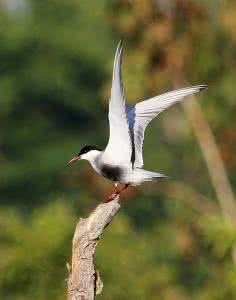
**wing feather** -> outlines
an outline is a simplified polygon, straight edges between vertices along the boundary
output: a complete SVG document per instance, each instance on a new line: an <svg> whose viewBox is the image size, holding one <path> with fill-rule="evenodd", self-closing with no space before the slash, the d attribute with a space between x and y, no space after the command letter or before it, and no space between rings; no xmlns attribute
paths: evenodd
<svg viewBox="0 0 236 300"><path fill-rule="evenodd" d="M133 136L135 149L135 154L134 167L143 168L143 145L145 129L151 121L154 118L160 113L172 105L176 103L180 102L186 98L186 97L198 92L199 92L207 87L206 85L197 85L199 86L194 86L187 88L180 89L166 93L138 103L133 107L129 107L128 110L129 125Z"/></svg>
<svg viewBox="0 0 236 300"><path fill-rule="evenodd" d="M108 143L104 153L108 161L109 159L111 163L120 165L130 163L131 159L132 151L132 144L128 120L127 113L126 99L122 79L121 69L123 50L122 43L120 42L117 48L115 57L114 61L113 74L112 86L111 91L111 95L109 103L109 116L110 134Z"/></svg>

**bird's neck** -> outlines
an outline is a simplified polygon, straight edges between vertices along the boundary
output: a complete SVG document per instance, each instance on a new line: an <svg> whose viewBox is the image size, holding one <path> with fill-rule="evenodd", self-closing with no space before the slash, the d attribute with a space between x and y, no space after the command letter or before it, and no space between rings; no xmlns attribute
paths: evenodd
<svg viewBox="0 0 236 300"><path fill-rule="evenodd" d="M98 166L99 159L101 155L102 151L97 150L93 150L91 151L85 155L84 154L83 159L86 159L90 163L92 167L96 170L97 164Z"/></svg>
<svg viewBox="0 0 236 300"><path fill-rule="evenodd" d="M100 159L102 152L103 151L95 150L91 152L94 152L92 153L91 154L87 159L95 171L98 173L100 172L100 167L99 169L100 163Z"/></svg>

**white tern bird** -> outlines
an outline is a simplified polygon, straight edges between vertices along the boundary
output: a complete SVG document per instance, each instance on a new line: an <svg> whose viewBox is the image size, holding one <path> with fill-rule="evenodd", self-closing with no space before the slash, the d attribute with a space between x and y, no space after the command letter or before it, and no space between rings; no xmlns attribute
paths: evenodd
<svg viewBox="0 0 236 300"><path fill-rule="evenodd" d="M107 202L113 199L130 185L135 186L147 181L156 181L162 178L169 178L166 176L156 172L148 171L143 169L143 149L144 133L147 126L156 116L170 106L183 100L187 97L206 88L206 85L199 85L180 89L165 93L147 100L140 102L133 106L126 105L126 99L122 82L121 69L123 49L121 41L117 48L114 61L112 86L111 91L111 95L109 103L109 116L110 134L108 143L104 151L94 146L85 146L80 150L79 154L70 160L68 164L84 159L89 161L94 170L99 174L113 181L115 188L107 200ZM120 190L117 189L119 184L124 184L124 187Z"/></svg>

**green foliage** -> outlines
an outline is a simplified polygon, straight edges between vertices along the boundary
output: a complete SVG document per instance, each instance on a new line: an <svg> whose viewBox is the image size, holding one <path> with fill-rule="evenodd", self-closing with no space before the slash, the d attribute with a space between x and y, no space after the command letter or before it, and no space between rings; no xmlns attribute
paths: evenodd
<svg viewBox="0 0 236 300"><path fill-rule="evenodd" d="M35 210L32 214L29 219L25 220L16 211L4 209L1 213L1 220L0 224L1 232L0 238L2 246L0 250L1 259L0 264L1 273L0 278L0 297L6 299L49 299L53 298L60 299L65 299L66 262L71 250L70 248L74 222L75 218L71 210L61 201L57 201L45 207Z"/></svg>
<svg viewBox="0 0 236 300"><path fill-rule="evenodd" d="M216 257L221 258L225 257L231 250L234 245L236 245L236 229L234 225L230 222L226 220L222 217L214 216L210 217L201 219L201 224L203 231L203 233L207 243L212 247L213 252Z"/></svg>
<svg viewBox="0 0 236 300"><path fill-rule="evenodd" d="M235 81L236 5L234 1L157 1L123 0L79 1L23 0L15 5L6 0L0 2L1 39L0 56L0 93L1 97L0 122L0 191L1 195L0 218L0 298L8 300L26 300L65 299L67 270L65 262L70 261L72 237L77 218L88 214L100 200L110 185L105 179L99 179L83 161L78 167L64 168L67 162L85 143L104 147L107 139L107 101L109 97L114 51L119 38L124 39L125 53L123 68L126 90L129 101L133 103L173 88L173 82L182 87L181 80L189 80L185 85L208 83L209 89L197 97L215 135L231 181L235 183L236 175ZM132 187L124 198L123 209L105 233L98 247L97 264L104 282L104 290L98 299L225 300L236 298L236 267L231 255L236 243L236 230L234 225L220 215L216 197L198 145L179 105L160 116L147 131L144 150L146 168L156 170L175 178L168 183L147 184L136 190Z"/></svg>
<svg viewBox="0 0 236 300"><path fill-rule="evenodd" d="M67 189L60 177L60 171L73 153L78 151L81 145L85 142L86 136L91 131L92 125L102 114L99 99L99 92L105 72L104 59L109 51L108 33L103 22L103 15L104 4L102 0L94 15L90 15L86 12L94 9L92 5L88 9L75 1L71 1L66 4L62 1L29 1L25 17L14 18L3 11L0 16L5 26L5 30L1 30L0 35L1 42L0 57L2 64L0 72L0 81L2 108L0 113L1 121L1 140L3 146L1 150L1 161L4 166L1 170L1 177L5 177L0 186L1 193L6 197L5 202L19 202L19 197L28 205L35 206L35 201L39 201L59 187L58 194ZM35 195L33 204L29 191L37 189L39 193ZM95 35L97 39L102 38L103 43L95 43ZM97 143L100 139L94 134L94 139ZM20 188L25 184L28 186L28 190ZM87 36L91 38L90 43Z"/></svg>

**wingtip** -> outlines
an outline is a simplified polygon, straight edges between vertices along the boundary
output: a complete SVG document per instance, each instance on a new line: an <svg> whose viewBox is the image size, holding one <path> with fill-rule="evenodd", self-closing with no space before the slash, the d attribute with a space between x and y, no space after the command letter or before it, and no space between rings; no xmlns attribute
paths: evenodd
<svg viewBox="0 0 236 300"><path fill-rule="evenodd" d="M203 84L204 85L199 85L199 91L200 91L204 90L208 88L208 86Z"/></svg>
<svg viewBox="0 0 236 300"><path fill-rule="evenodd" d="M161 179L172 179L172 177L167 175L161 174L160 175L158 178Z"/></svg>
<svg viewBox="0 0 236 300"><path fill-rule="evenodd" d="M117 54L119 54L117 53L122 54L123 50L123 42L124 41L120 40L117 47L117 52L116 50Z"/></svg>
<svg viewBox="0 0 236 300"><path fill-rule="evenodd" d="M121 39L118 44L118 48L122 48L123 46L123 40Z"/></svg>
<svg viewBox="0 0 236 300"><path fill-rule="evenodd" d="M120 65L122 64L123 50L123 45L122 40L120 40L117 47L115 55L114 64L114 68L115 68L116 65ZM114 70L113 68L113 77L114 75Z"/></svg>

